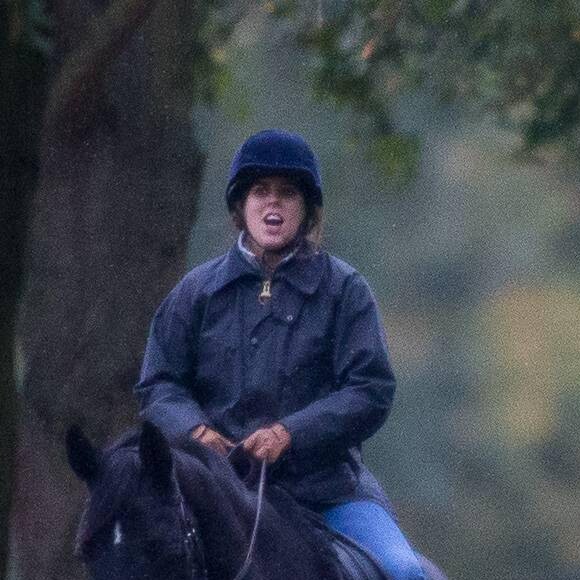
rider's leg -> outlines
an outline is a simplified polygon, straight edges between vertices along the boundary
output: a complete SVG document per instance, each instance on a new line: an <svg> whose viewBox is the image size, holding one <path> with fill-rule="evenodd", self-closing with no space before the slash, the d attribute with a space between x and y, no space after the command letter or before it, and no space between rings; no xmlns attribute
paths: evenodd
<svg viewBox="0 0 580 580"><path fill-rule="evenodd" d="M370 501L357 501L341 504L323 512L324 518L330 527L354 540L371 552L379 562L386 573L394 580L425 580L425 576L410 545L389 513L382 506Z"/></svg>

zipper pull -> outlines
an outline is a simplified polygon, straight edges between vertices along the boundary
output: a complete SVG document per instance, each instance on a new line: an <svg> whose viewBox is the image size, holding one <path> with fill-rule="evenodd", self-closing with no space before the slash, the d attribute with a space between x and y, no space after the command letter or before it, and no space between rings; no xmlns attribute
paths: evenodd
<svg viewBox="0 0 580 580"><path fill-rule="evenodd" d="M272 298L271 289L271 279L265 279L262 283L261 291L258 297L258 301L263 304L267 301Z"/></svg>

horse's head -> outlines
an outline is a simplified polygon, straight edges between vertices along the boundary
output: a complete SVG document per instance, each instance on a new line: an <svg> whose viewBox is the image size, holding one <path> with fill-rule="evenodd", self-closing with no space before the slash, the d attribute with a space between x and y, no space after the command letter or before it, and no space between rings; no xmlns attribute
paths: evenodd
<svg viewBox="0 0 580 580"><path fill-rule="evenodd" d="M140 434L103 452L93 446L80 429L72 427L67 434L67 449L69 462L75 474L89 486L90 498L79 528L78 551L87 566L92 580L205 580L206 575L200 539L197 535L195 518L188 509L175 478L172 453L162 434L151 424L145 423Z"/></svg>

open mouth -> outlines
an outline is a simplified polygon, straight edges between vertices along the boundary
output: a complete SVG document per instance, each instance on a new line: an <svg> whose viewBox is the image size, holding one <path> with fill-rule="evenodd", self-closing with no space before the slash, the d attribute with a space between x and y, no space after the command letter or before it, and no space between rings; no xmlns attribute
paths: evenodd
<svg viewBox="0 0 580 580"><path fill-rule="evenodd" d="M264 218L263 220L266 225L271 226L281 226L284 222L284 221L281 215L276 213L268 213Z"/></svg>

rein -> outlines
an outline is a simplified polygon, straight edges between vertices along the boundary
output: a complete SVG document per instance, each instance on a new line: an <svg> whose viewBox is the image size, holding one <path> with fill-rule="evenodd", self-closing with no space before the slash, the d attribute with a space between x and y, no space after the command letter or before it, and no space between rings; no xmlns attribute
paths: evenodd
<svg viewBox="0 0 580 580"><path fill-rule="evenodd" d="M266 461L262 459L260 470L260 474L257 498L257 506L255 519L252 534L244 563L236 575L233 580L242 580L246 575L252 562L255 544L261 516L263 498L266 476ZM235 447L230 454L236 449Z"/></svg>
<svg viewBox="0 0 580 580"><path fill-rule="evenodd" d="M192 520L187 514L184 500L182 495L180 503L180 514L184 530L184 542L186 550L186 566L192 577L195 575L195 561L197 556L200 562L204 579L207 579L207 569L203 547ZM257 506L255 519L251 537L247 553L242 567L232 580L242 580L247 574L252 563L259 525L261 518L263 499L266 477L266 461L262 460L260 467L260 472L257 499ZM228 456L229 457L238 447L235 447Z"/></svg>

